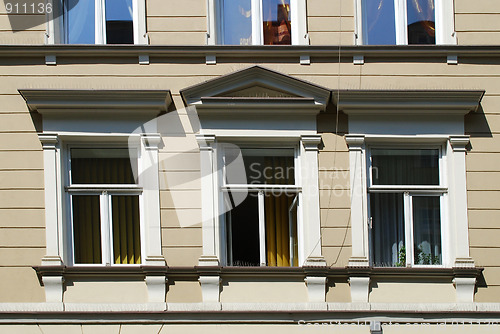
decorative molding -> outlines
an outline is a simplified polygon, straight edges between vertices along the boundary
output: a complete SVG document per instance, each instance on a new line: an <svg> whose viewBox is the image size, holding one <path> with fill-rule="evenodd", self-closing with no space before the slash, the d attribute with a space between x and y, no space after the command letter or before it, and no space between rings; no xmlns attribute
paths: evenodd
<svg viewBox="0 0 500 334"><path fill-rule="evenodd" d="M216 137L215 135L197 134L196 133L195 137L199 146L200 150L213 150L213 143L215 143Z"/></svg>
<svg viewBox="0 0 500 334"><path fill-rule="evenodd" d="M63 276L42 276L42 280L45 292L46 300L47 303L63 303L64 280Z"/></svg>
<svg viewBox="0 0 500 334"><path fill-rule="evenodd" d="M47 114L62 113L69 115L81 113L87 114L92 113L102 114L104 110L109 113L118 113L124 116L133 112L145 115L155 116L162 112L166 112L172 103L172 97L169 90L67 90L61 89L57 90L41 89L20 89L19 92L25 100L30 111L39 113L43 115Z"/></svg>
<svg viewBox="0 0 500 334"><path fill-rule="evenodd" d="M301 142L304 147L305 151L318 151L318 146L321 142L322 138L320 134L316 134L318 135L302 135L301 138Z"/></svg>
<svg viewBox="0 0 500 334"><path fill-rule="evenodd" d="M456 299L457 303L474 303L474 295L476 284L476 277L455 277L453 280L453 284L455 285L456 291Z"/></svg>
<svg viewBox="0 0 500 334"><path fill-rule="evenodd" d="M215 55L206 55L205 61L206 65L216 65L217 63L217 59Z"/></svg>
<svg viewBox="0 0 500 334"><path fill-rule="evenodd" d="M356 65L364 65L365 61L364 59L364 55L354 55L353 58L353 64Z"/></svg>
<svg viewBox="0 0 500 334"><path fill-rule="evenodd" d="M333 93L334 102L338 108L348 115L355 114L361 115L365 114L378 115L386 114L395 115L399 114L404 115L408 114L443 115L464 115L472 111L476 111L485 92L480 90L340 90Z"/></svg>
<svg viewBox="0 0 500 334"><path fill-rule="evenodd" d="M454 152L465 152L467 151L466 147L470 142L470 136L450 136L449 139Z"/></svg>
<svg viewBox="0 0 500 334"><path fill-rule="evenodd" d="M47 149L51 149L55 150L56 149L59 142L58 134L46 133L38 133L38 137L41 143L44 150Z"/></svg>
<svg viewBox="0 0 500 334"><path fill-rule="evenodd" d="M208 276L200 275L199 282L201 286L202 292L202 297L203 303L208 305L212 304L220 309L220 285L222 281L220 276Z"/></svg>
<svg viewBox="0 0 500 334"><path fill-rule="evenodd" d="M447 64L450 65L458 65L458 55L454 54L452 55L447 55Z"/></svg>
<svg viewBox="0 0 500 334"><path fill-rule="evenodd" d="M45 64L48 65L57 65L57 59L55 55L46 55L45 58Z"/></svg>
<svg viewBox="0 0 500 334"><path fill-rule="evenodd" d="M328 103L330 98L330 90L315 84L278 72L259 66L253 66L248 68L225 75L181 90L181 95L186 105L197 104L198 107L202 102L202 98L220 96L228 92L236 91L253 86L274 87L292 96L303 98L313 98L314 104L324 109ZM268 99L258 99L263 103L273 101Z"/></svg>
<svg viewBox="0 0 500 334"><path fill-rule="evenodd" d="M350 151L352 150L356 150L358 151L362 149L365 141L365 135L350 134L346 134L348 135L345 135L345 140L347 144Z"/></svg>
<svg viewBox="0 0 500 334"><path fill-rule="evenodd" d="M362 277L354 276L349 278L349 281L351 293L351 301L354 303L368 303L369 293L370 281L370 277Z"/></svg>
<svg viewBox="0 0 500 334"><path fill-rule="evenodd" d="M309 55L305 54L306 55L300 55L299 61L300 65L309 65L311 64L311 60Z"/></svg>
<svg viewBox="0 0 500 334"><path fill-rule="evenodd" d="M141 134L141 137L146 150L158 150L162 140L161 134Z"/></svg>
<svg viewBox="0 0 500 334"><path fill-rule="evenodd" d="M148 274L145 278L145 282L147 287L148 293L148 302L153 303L162 303L165 305L167 289L167 285L168 281L165 275L152 275Z"/></svg>
<svg viewBox="0 0 500 334"><path fill-rule="evenodd" d="M306 284L308 293L308 298L309 302L314 303L324 303L326 299L326 288L327 278L323 277L307 276L304 280ZM326 310L326 303L325 308Z"/></svg>
<svg viewBox="0 0 500 334"><path fill-rule="evenodd" d="M148 54L139 54L138 59L139 64L142 65L149 65L150 63L150 59Z"/></svg>

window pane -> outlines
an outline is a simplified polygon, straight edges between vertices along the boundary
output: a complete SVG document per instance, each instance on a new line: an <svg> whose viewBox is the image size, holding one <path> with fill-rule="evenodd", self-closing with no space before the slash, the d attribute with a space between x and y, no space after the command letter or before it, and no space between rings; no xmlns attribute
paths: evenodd
<svg viewBox="0 0 500 334"><path fill-rule="evenodd" d="M289 0L262 0L263 12L263 27L264 45L291 45L291 25L290 2Z"/></svg>
<svg viewBox="0 0 500 334"><path fill-rule="evenodd" d="M413 206L414 245L414 263L421 265L438 265L442 263L441 254L441 238L440 215L440 197L434 196L412 196Z"/></svg>
<svg viewBox="0 0 500 334"><path fill-rule="evenodd" d="M141 264L140 226L139 209L139 196L112 196L112 218L113 244L114 264Z"/></svg>
<svg viewBox="0 0 500 334"><path fill-rule="evenodd" d="M98 264L102 263L101 243L101 230L100 213L99 196L78 196L74 195L72 198L73 220L74 252L74 262L77 264Z"/></svg>
<svg viewBox="0 0 500 334"><path fill-rule="evenodd" d="M226 214L228 234L228 264L235 266L260 266L259 234L258 200L257 193L249 193L245 200Z"/></svg>
<svg viewBox="0 0 500 334"><path fill-rule="evenodd" d="M408 44L435 44L435 13L434 0L407 0L407 13L408 35Z"/></svg>
<svg viewBox="0 0 500 334"><path fill-rule="evenodd" d="M227 45L252 45L252 27L251 4L251 0L224 0L222 3L222 15L223 25L222 29L223 39L223 43Z"/></svg>
<svg viewBox="0 0 500 334"><path fill-rule="evenodd" d="M72 44L95 44L95 1L85 0L86 1L76 0L67 0L67 8L69 9L66 15L67 43Z"/></svg>
<svg viewBox="0 0 500 334"><path fill-rule="evenodd" d="M132 0L105 0L106 22L106 44L134 44L133 31L133 17Z"/></svg>
<svg viewBox="0 0 500 334"><path fill-rule="evenodd" d="M294 163L294 149L242 149L241 151L243 158L248 184L276 184L291 185L295 184Z"/></svg>
<svg viewBox="0 0 500 334"><path fill-rule="evenodd" d="M128 149L96 149L76 148L71 150L71 175L73 184L135 184L131 162Z"/></svg>
<svg viewBox="0 0 500 334"><path fill-rule="evenodd" d="M439 185L439 149L372 149L371 153L372 165L372 185Z"/></svg>
<svg viewBox="0 0 500 334"><path fill-rule="evenodd" d="M375 266L406 266L406 256L404 222L403 194L397 193L372 193L370 197L371 205L372 229L373 261Z"/></svg>
<svg viewBox="0 0 500 334"><path fill-rule="evenodd" d="M369 45L392 45L396 44L395 19L394 0L362 0L363 24L363 43Z"/></svg>
<svg viewBox="0 0 500 334"><path fill-rule="evenodd" d="M297 234L296 229L296 207L292 207L293 201L295 196L287 196L287 194L281 194L277 195L269 193L265 195L265 212L266 236L267 266L290 266L297 265L296 250L296 238ZM294 258L293 264L291 260L291 254ZM290 242L293 243L291 248Z"/></svg>

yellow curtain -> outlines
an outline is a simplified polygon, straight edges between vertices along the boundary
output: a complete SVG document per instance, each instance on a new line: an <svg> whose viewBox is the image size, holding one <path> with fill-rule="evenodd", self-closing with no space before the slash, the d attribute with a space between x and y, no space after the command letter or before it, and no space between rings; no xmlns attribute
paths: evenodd
<svg viewBox="0 0 500 334"><path fill-rule="evenodd" d="M78 196L72 196L73 208L74 251L74 257L75 263L82 264L94 264L102 262L100 223L100 217L99 196Z"/></svg>
<svg viewBox="0 0 500 334"><path fill-rule="evenodd" d="M115 264L141 264L140 251L140 237L139 200L138 196L112 196L112 218L114 261Z"/></svg>
<svg viewBox="0 0 500 334"><path fill-rule="evenodd" d="M296 235L296 227L290 229L289 209L293 201L294 197L282 191L276 191L273 193L269 192L265 194L265 208L266 230L267 266L297 266L296 255L293 262L291 264L290 239L290 232ZM272 167L273 175L278 176L282 173L286 173L289 167L293 167L293 158L287 157L265 157L265 163L266 167ZM280 184L290 184L292 180L282 177L273 177L273 182L269 183ZM296 249L294 244L292 249ZM295 251L292 252L295 255Z"/></svg>
<svg viewBox="0 0 500 334"><path fill-rule="evenodd" d="M140 233L139 200L138 196L113 196L111 202L113 240L114 264L140 264ZM99 195L83 196L73 195L73 214L75 263L102 263ZM77 158L72 160L72 180L74 184L126 184L135 183L129 158Z"/></svg>

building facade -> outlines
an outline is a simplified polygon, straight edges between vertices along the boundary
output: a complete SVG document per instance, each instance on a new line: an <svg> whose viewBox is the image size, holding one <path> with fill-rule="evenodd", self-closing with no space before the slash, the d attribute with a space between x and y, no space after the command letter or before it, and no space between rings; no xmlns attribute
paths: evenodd
<svg viewBox="0 0 500 334"><path fill-rule="evenodd" d="M500 226L500 155L498 134L500 130L500 42L500 4L487 0L183 0L89 0L5 1L0 6L0 319L0 333L104 333L267 332L410 333L427 329L435 333L461 332L496 333L500 327Z"/></svg>

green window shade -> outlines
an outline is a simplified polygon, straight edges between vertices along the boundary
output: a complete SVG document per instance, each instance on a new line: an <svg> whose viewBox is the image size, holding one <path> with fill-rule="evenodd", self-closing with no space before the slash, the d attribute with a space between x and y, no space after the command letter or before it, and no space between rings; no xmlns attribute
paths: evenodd
<svg viewBox="0 0 500 334"><path fill-rule="evenodd" d="M73 184L136 184L133 176L132 167L128 149L71 149L71 172Z"/></svg>
<svg viewBox="0 0 500 334"><path fill-rule="evenodd" d="M114 264L141 264L140 250L141 248L140 241L140 229L139 206L139 196L112 196L112 216L113 242Z"/></svg>
<svg viewBox="0 0 500 334"><path fill-rule="evenodd" d="M102 263L101 238L100 206L99 201L99 196L78 196L72 196L73 212L74 251L74 259L76 264L91 264Z"/></svg>

